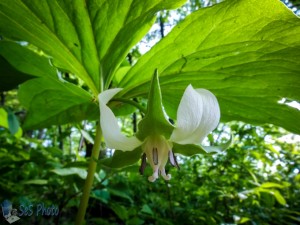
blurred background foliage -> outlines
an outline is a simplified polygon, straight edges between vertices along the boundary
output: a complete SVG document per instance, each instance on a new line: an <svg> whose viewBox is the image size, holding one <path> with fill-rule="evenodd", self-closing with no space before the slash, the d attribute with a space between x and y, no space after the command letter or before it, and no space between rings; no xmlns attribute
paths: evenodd
<svg viewBox="0 0 300 225"><path fill-rule="evenodd" d="M199 155L189 158L177 156L181 168L177 170L169 165L167 168L172 175L172 179L168 182L161 179L152 184L148 182L147 176L151 174L150 166L146 168L144 177L138 173L139 165L134 165L120 170L105 168L99 163L87 212L86 224L126 224L130 225L149 224L249 224L253 225L276 224L300 224L300 137L272 125L255 126L237 122L222 124L204 141L213 146L223 142L232 133L234 137L234 143L227 151L216 155ZM82 188L86 174L86 169L91 152L95 123L84 121L80 124L70 124L43 129L22 131L21 125L26 113L17 100L17 87L1 94L0 123L0 185L1 201L8 198L18 210L19 205L35 205L41 202L48 206L55 205L59 208L59 216L24 216L16 224L73 224L79 203ZM198 1L192 0L179 10L161 12L151 32L128 54L128 62L132 64L159 39L164 37L171 28L189 13L201 7L207 7L220 1ZM119 119L126 133L132 134L141 115L138 111L131 115L124 116ZM282 1L297 14L299 14L300 1ZM109 157L114 152L103 145L101 158ZM4 218L0 223L5 223Z"/></svg>

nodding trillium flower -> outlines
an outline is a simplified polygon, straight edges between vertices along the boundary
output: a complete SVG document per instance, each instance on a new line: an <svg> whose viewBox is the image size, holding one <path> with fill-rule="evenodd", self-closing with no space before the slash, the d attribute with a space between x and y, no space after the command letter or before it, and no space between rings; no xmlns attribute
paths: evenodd
<svg viewBox="0 0 300 225"><path fill-rule="evenodd" d="M220 119L220 111L218 102L216 98L210 91L203 89L194 89L190 84L185 90L179 105L177 112L177 123L175 127L170 123L162 105L162 100L157 71L155 71L150 88L147 107L147 111L144 117L138 124L138 132L133 137L127 137L122 133L115 116L107 104L116 94L122 90L121 88L107 90L99 94L100 115L100 122L103 134L107 147L125 152L134 151L139 155L138 158L134 156L132 162L137 161L140 157L141 152L138 149L142 150L142 163L140 169L142 175L146 166L146 160L150 164L153 170L153 174L147 180L154 182L158 178L159 174L166 180L171 180L171 175L166 173L165 168L168 158L172 166L179 168L174 152L176 152L187 155L191 155L199 153L206 153L215 152L227 148L230 144L231 140L223 146L217 147L201 146L203 139L213 130L217 127ZM119 160L124 160L120 151L116 151L114 155L121 154L115 157Z"/></svg>

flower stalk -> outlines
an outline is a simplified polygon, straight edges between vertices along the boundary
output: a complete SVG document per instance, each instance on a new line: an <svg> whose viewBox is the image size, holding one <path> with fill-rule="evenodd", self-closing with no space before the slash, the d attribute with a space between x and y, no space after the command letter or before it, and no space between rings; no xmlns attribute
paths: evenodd
<svg viewBox="0 0 300 225"><path fill-rule="evenodd" d="M89 163L87 178L86 178L80 202L79 208L77 213L75 225L81 225L83 224L86 211L88 204L89 198L93 183L94 179L94 175L96 171L98 158L99 158L101 141L102 137L102 133L101 131L100 124L98 124L96 130L96 134L94 142L94 145L92 149L92 154Z"/></svg>

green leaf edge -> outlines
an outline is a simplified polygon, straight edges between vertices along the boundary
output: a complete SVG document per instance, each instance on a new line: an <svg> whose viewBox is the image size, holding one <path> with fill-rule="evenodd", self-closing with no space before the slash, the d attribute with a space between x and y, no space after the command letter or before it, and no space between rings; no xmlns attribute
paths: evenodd
<svg viewBox="0 0 300 225"><path fill-rule="evenodd" d="M212 154L219 153L229 148L233 142L233 135L230 135L230 137L228 141L218 146L205 146L193 144L189 144L183 145L175 143L173 143L173 152L176 153L181 154L185 156L192 156L198 154Z"/></svg>

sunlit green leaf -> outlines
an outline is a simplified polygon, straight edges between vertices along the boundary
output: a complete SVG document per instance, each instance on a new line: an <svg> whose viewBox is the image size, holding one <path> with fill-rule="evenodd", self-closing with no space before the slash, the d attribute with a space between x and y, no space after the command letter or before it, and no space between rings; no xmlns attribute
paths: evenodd
<svg viewBox="0 0 300 225"><path fill-rule="evenodd" d="M138 61L121 81L120 86L125 88L124 96L135 97L139 95L146 95L146 91L153 72L157 67L160 77L163 100L168 114L175 119L177 107L185 88L191 83L195 88L205 88L213 92L218 98L221 109L221 119L224 121L239 120L255 124L261 124L270 123L278 125L296 133L300 133L300 111L287 105L278 103L283 97L292 100L300 101L300 81L299 77L300 69L300 20L278 0L237 0L233 1L225 1L212 7L201 9L187 17L184 21L179 24L164 38L142 57Z"/></svg>
<svg viewBox="0 0 300 225"><path fill-rule="evenodd" d="M275 190L274 192L273 190L273 194L276 199L278 202L279 203L282 205L285 205L286 204L286 200L285 199L281 194L279 191Z"/></svg>
<svg viewBox="0 0 300 225"><path fill-rule="evenodd" d="M50 57L53 64L57 67L78 76L91 88L92 92L96 95L101 88L103 75L108 80L107 84L108 86L113 74L126 56L128 52L146 33L149 30L155 19L156 12L165 9L177 7L186 2L182 0L170 1L157 0L133 1L126 1L90 0L86 1L78 0L66 0L62 1L54 0L47 1L31 0L2 0L0 3L0 35L19 41L23 41L28 42L44 52Z"/></svg>
<svg viewBox="0 0 300 225"><path fill-rule="evenodd" d="M8 117L6 110L4 108L0 108L0 127L8 128L8 122L7 115Z"/></svg>
<svg viewBox="0 0 300 225"><path fill-rule="evenodd" d="M86 179L87 173L86 169L74 167L71 167L67 168L57 168L52 170L52 172L53 172L61 176L63 176L74 175L74 174L79 176L80 178L85 179Z"/></svg>
<svg viewBox="0 0 300 225"><path fill-rule="evenodd" d="M286 187L280 184L269 182L267 182L260 185L262 186L259 187L264 188L281 188L279 189L284 188Z"/></svg>
<svg viewBox="0 0 300 225"><path fill-rule="evenodd" d="M52 58L52 63L56 66L65 70L74 73L84 81L93 91L97 90L95 84L100 84L99 79L99 65L93 34L91 23L84 1L77 0L75 1L42 1L37 0L29 1L17 1L19 0L7 1L0 1L0 34L8 38L20 41L27 41L43 51Z"/></svg>
<svg viewBox="0 0 300 225"><path fill-rule="evenodd" d="M48 59L37 54L30 50L15 43L2 41L0 42L1 52L11 64L24 73L35 75L41 78L31 80L20 86L19 96L21 103L29 110L24 125L25 129L29 128L46 127L55 124L62 124L70 122L79 122L84 119L94 119L98 118L98 108L96 104L92 102L92 98L90 94L82 89L72 84L65 82L60 78L59 79L55 68L51 66Z"/></svg>
<svg viewBox="0 0 300 225"><path fill-rule="evenodd" d="M40 179L37 179L33 180L28 180L22 183L25 184L31 184L40 185L44 185L48 184L48 181L46 180Z"/></svg>
<svg viewBox="0 0 300 225"><path fill-rule="evenodd" d="M242 217L238 222L238 224L242 224L247 222L251 220L250 219L246 217Z"/></svg>

